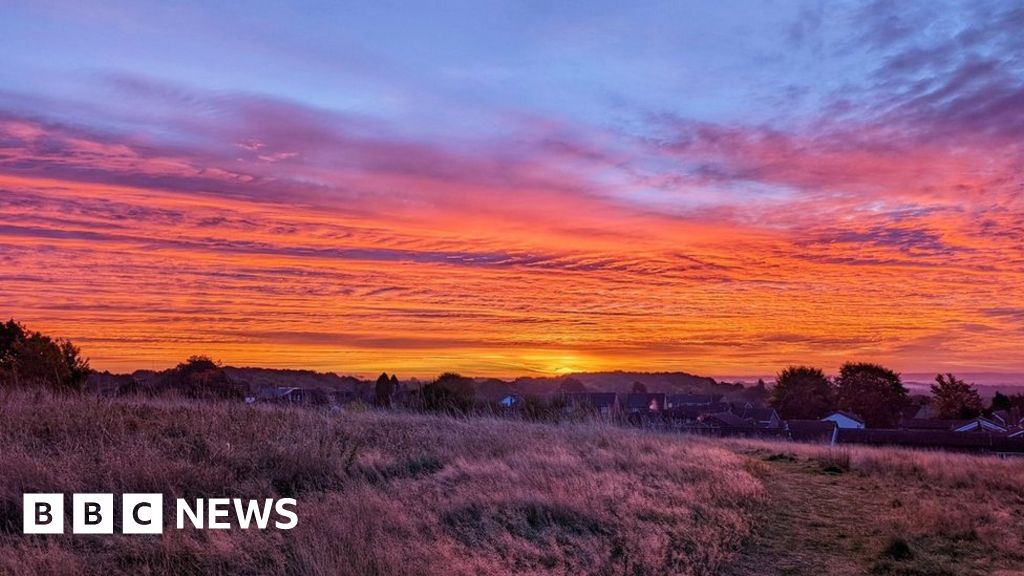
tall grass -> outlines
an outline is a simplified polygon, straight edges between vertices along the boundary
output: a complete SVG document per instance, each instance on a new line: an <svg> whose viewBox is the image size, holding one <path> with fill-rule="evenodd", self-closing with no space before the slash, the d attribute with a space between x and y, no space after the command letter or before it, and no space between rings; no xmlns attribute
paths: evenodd
<svg viewBox="0 0 1024 576"><path fill-rule="evenodd" d="M377 412L340 412L161 399L105 399L17 394L0 398L0 575L221 574L351 575L588 574L600 575L713 574L732 568L738 552L764 554L748 547L766 536L800 543L803 533L826 544L805 550L769 548L770 554L792 554L811 566L830 542L848 538L858 543L842 549L863 572L941 574L987 572L1024 563L1024 460L868 447L830 447L788 443L711 439L617 428L596 423L544 424L488 418L457 418ZM162 536L21 535L23 492L164 492L169 527ZM173 529L173 498L222 497L248 498L295 497L300 521L293 531ZM838 510L848 511L842 524L824 525ZM806 508L796 515L778 506Z"/></svg>
<svg viewBox="0 0 1024 576"><path fill-rule="evenodd" d="M371 412L349 413L161 400L110 400L13 395L0 402L0 573L15 575L58 574L286 574L302 575L555 574L711 574L731 556L751 529L749 509L765 498L760 482L747 471L744 457L710 442L647 434L592 424L557 426L491 419L459 419ZM21 495L25 492L164 492L168 519L174 497L297 497L299 524L295 530L179 531L170 526L162 536L21 535Z"/></svg>

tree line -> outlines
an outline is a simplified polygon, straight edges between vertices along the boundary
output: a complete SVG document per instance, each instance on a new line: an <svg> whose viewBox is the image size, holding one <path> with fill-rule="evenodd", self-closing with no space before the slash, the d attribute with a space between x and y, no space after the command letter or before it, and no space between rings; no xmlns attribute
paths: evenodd
<svg viewBox="0 0 1024 576"><path fill-rule="evenodd" d="M783 419L818 419L837 410L847 411L862 417L868 426L882 428L893 427L912 405L909 393L898 373L878 364L848 362L843 365L835 378L828 378L821 369L807 366L790 366L779 373L769 396L769 401ZM983 402L976 388L951 374L938 374L931 386L932 399L938 416L944 419L968 419L981 415L984 411ZM990 410L1008 409L1015 405L1024 405L1024 398L1019 395L1012 397L997 393Z"/></svg>
<svg viewBox="0 0 1024 576"><path fill-rule="evenodd" d="M848 411L860 416L871 427L893 427L912 405L909 393L897 372L877 364L848 362L842 365L837 376L829 379L819 367L790 366L778 373L768 400L783 419L818 419L836 410ZM84 390L91 369L78 348L66 339L56 338L31 330L12 319L0 325L0 387L19 387L42 388L60 392L76 392ZM151 386L136 385L139 389L125 392L148 393L171 390L187 397L228 399L242 398L245 390L230 381L219 364L204 356L194 356L165 373ZM474 405L475 387L474 380L455 373L446 373L412 393L411 403L428 411L468 413ZM930 389L938 417L946 419L968 419L986 412L982 399L974 387L951 374L939 374ZM374 403L380 407L390 407L400 389L398 377L382 373L374 388ZM1024 394L1007 395L997 392L988 410L1024 409ZM559 412L557 402L527 397L524 401L524 409L542 414Z"/></svg>

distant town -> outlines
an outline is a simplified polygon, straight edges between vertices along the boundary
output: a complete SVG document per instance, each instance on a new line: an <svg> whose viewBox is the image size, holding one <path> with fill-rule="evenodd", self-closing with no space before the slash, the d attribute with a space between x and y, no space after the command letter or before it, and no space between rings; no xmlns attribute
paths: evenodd
<svg viewBox="0 0 1024 576"><path fill-rule="evenodd" d="M911 394L898 373L873 363L845 363L834 377L814 367L792 366L782 369L770 385L762 379L752 386L679 372L598 372L549 377L522 377L510 381L494 378L472 378L449 372L427 382L383 373L374 381L311 371L229 367L204 356L193 356L170 370L117 374L93 371L72 342L49 337L11 320L0 325L0 389L30 389L111 397L174 397L195 400L281 405L344 411L389 410L438 413L456 416L485 416L555 422L598 420L647 430L724 437L760 438L831 444L870 444L1024 455L1024 394L995 392L986 403L975 386L951 374L937 374L928 394Z"/></svg>
<svg viewBox="0 0 1024 576"><path fill-rule="evenodd" d="M140 371L127 375L91 373L85 389L104 396L180 394L187 397L231 399L253 405L274 404L345 411L390 410L515 418L553 422L596 420L643 429L724 437L760 438L831 444L865 444L1024 454L1024 395L997 393L985 404L975 388L951 375L938 375L931 394L912 394L893 385L899 376L876 365L846 365L848 385L840 378L828 379L816 369L786 368L770 386L762 380L752 385L724 382L685 373L599 372L550 377L524 377L509 381L493 378L471 378L448 372L429 382L382 373L376 381L309 371L225 367L199 356L167 372ZM856 400L844 401L837 387L855 387ZM872 398L872 385L879 386L892 397Z"/></svg>

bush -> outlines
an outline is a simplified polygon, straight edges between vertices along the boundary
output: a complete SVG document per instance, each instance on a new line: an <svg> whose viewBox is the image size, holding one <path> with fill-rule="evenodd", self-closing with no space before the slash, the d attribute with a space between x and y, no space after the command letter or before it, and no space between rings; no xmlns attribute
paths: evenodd
<svg viewBox="0 0 1024 576"><path fill-rule="evenodd" d="M240 400L244 398L245 392L242 386L233 382L220 365L206 356L192 356L185 362L180 364L162 375L153 392L164 394L170 393L192 399L227 400Z"/></svg>
<svg viewBox="0 0 1024 576"><path fill-rule="evenodd" d="M433 382L423 387L420 391L422 408L427 411L451 414L468 414L474 405L475 392L473 380L454 373L444 373Z"/></svg>
<svg viewBox="0 0 1024 576"><path fill-rule="evenodd" d="M0 387L12 388L16 387L41 388L62 392L75 391L82 391L90 372L88 360L81 357L80 350L69 341L62 339L54 339L41 333L28 330L21 324L12 319L0 325Z"/></svg>

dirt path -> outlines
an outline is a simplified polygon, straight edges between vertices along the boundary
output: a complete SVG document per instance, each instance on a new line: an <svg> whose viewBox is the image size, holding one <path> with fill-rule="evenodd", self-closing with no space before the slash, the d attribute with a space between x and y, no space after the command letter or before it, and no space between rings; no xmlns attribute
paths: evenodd
<svg viewBox="0 0 1024 576"><path fill-rule="evenodd" d="M739 554L735 562L721 573L734 576L754 574L765 575L850 575L867 573L881 553L890 535L887 528L876 524L875 520L886 504L878 495L881 487L872 479L835 470L829 473L820 464L783 457L769 458L750 456L757 459L753 464L765 485L769 498L768 506L759 516L754 536Z"/></svg>

